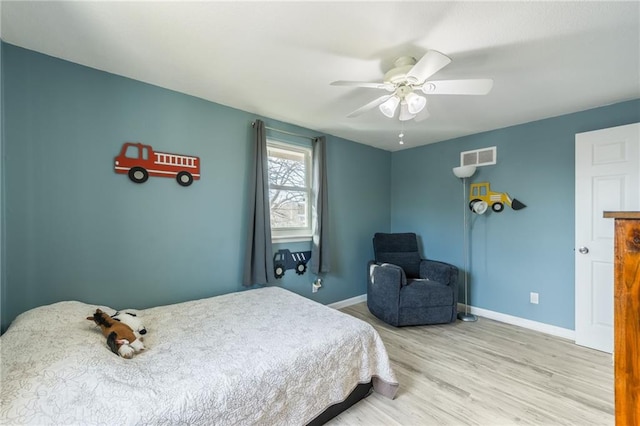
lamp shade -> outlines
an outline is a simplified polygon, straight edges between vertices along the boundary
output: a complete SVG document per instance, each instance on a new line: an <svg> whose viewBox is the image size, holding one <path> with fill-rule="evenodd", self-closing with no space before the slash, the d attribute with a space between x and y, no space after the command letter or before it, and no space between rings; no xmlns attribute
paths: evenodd
<svg viewBox="0 0 640 426"><path fill-rule="evenodd" d="M402 121L407 121L412 119L416 116L413 114L409 111L407 102L403 100L401 103L400 107L399 120Z"/></svg>
<svg viewBox="0 0 640 426"><path fill-rule="evenodd" d="M416 114L423 110L426 105L427 101L425 97L416 94L410 91L405 97L407 104L409 113Z"/></svg>
<svg viewBox="0 0 640 426"><path fill-rule="evenodd" d="M468 178L472 176L475 172L477 167L473 166L461 166L453 168L453 172L456 177L461 178Z"/></svg>
<svg viewBox="0 0 640 426"><path fill-rule="evenodd" d="M399 96L394 95L379 106L380 111L388 118L393 118L397 107L400 102Z"/></svg>
<svg viewBox="0 0 640 426"><path fill-rule="evenodd" d="M480 215L484 214L487 211L488 207L488 203L484 201L478 201L473 204L472 209L473 212Z"/></svg>

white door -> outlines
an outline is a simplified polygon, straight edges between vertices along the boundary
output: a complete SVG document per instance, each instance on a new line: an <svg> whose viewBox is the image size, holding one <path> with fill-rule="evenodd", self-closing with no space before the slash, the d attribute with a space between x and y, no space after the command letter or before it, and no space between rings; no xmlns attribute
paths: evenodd
<svg viewBox="0 0 640 426"><path fill-rule="evenodd" d="M575 140L575 184L575 342L580 345L611 353L613 349L613 290L614 224L613 219L603 219L603 211L640 211L640 123L577 134Z"/></svg>

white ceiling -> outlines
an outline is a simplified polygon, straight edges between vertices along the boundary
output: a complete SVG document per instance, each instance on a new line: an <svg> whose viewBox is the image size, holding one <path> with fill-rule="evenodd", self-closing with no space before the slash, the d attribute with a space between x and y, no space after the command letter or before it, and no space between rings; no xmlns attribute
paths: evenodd
<svg viewBox="0 0 640 426"><path fill-rule="evenodd" d="M2 1L0 32L5 42L250 112L391 151L403 149L640 97L640 2L273 2L109 2L49 2ZM430 48L448 55L453 62L434 75L433 79L494 78L494 89L486 96L428 96L429 120L404 123L405 145L398 144L401 121L385 118L376 108L356 118L345 118L348 113L387 92L370 89L329 86L335 80L380 81L396 57L408 55L420 58Z"/></svg>

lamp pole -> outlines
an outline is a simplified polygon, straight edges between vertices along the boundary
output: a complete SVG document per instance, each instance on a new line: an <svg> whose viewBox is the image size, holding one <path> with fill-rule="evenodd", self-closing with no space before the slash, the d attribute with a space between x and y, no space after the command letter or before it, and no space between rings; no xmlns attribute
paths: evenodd
<svg viewBox="0 0 640 426"><path fill-rule="evenodd" d="M465 300L465 313L459 312L458 315L458 319L467 322L477 321L477 316L469 313L468 288L469 250L469 240L468 235L469 229L467 217L467 178L472 176L475 172L475 167L467 168L463 167L454 168L454 173L457 177L462 178L463 184L463 253Z"/></svg>
<svg viewBox="0 0 640 426"><path fill-rule="evenodd" d="M467 177L462 178L462 203L463 219L464 223L462 229L463 236L462 237L462 242L464 253L463 259L464 265L464 313L460 312L458 314L458 319L462 321L477 321L478 317L469 313L469 271L468 273L469 265L469 223L467 219Z"/></svg>

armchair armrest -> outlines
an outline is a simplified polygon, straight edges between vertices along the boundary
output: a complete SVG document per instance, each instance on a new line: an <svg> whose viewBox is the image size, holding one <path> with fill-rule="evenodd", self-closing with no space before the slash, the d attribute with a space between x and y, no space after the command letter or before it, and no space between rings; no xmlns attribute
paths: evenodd
<svg viewBox="0 0 640 426"><path fill-rule="evenodd" d="M439 282L453 288L455 301L457 304L458 296L458 279L459 271L457 267L448 263L431 260L422 259L420 265L420 277Z"/></svg>
<svg viewBox="0 0 640 426"><path fill-rule="evenodd" d="M457 283L458 277L458 268L455 266L444 262L422 259L420 265L420 277L439 282L448 285Z"/></svg>
<svg viewBox="0 0 640 426"><path fill-rule="evenodd" d="M368 267L367 302L368 307L371 312L378 317L391 324L398 324L400 292L402 285L406 285L406 277L404 271L399 266L385 263L381 264L370 260Z"/></svg>
<svg viewBox="0 0 640 426"><path fill-rule="evenodd" d="M370 280L377 280L381 282L385 285L389 285L393 284L399 288L404 285L406 285L406 275L403 269L396 265L388 263L379 263L372 261L369 264Z"/></svg>

